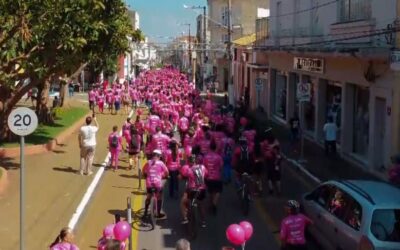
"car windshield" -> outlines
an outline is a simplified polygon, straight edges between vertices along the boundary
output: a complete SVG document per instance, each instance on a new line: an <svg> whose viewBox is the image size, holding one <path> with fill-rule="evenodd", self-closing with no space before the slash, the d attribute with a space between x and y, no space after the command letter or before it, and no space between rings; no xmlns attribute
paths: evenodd
<svg viewBox="0 0 400 250"><path fill-rule="evenodd" d="M371 232L377 239L381 241L396 242L400 242L400 208L398 209L379 209L374 211L371 224Z"/></svg>

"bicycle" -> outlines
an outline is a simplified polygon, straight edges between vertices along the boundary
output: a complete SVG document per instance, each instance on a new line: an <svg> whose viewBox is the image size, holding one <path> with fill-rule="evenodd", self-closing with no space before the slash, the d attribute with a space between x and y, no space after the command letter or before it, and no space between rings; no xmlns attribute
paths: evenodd
<svg viewBox="0 0 400 250"><path fill-rule="evenodd" d="M197 235L197 223L196 212L196 208L198 208L198 198L200 194L200 190L196 189L197 190L193 190L194 194L192 198L190 201L187 214L188 221L187 226L188 234L191 239L195 239Z"/></svg>
<svg viewBox="0 0 400 250"><path fill-rule="evenodd" d="M156 223L156 217L158 213L157 193L157 188L151 187L153 188L150 188L151 197L149 207L150 211L149 212L150 222L154 230Z"/></svg>
<svg viewBox="0 0 400 250"><path fill-rule="evenodd" d="M241 182L239 197L240 199L242 212L246 217L249 213L251 197L251 193L250 190L252 179L250 175L246 172L244 172L241 176L242 181Z"/></svg>

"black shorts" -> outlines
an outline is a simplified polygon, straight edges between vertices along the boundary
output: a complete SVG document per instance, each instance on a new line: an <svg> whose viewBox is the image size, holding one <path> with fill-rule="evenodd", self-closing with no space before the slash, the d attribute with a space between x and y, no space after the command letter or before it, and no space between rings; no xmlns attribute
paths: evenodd
<svg viewBox="0 0 400 250"><path fill-rule="evenodd" d="M206 198L206 191L203 189L199 190L200 193L197 196L197 200L202 201ZM194 198L196 194L197 191L192 190L188 189L187 188L186 192L188 196L189 201L190 200Z"/></svg>
<svg viewBox="0 0 400 250"><path fill-rule="evenodd" d="M162 190L163 189L159 188L149 187L151 188L146 188L147 192L147 194L153 194L154 192L159 193L163 192L162 191Z"/></svg>
<svg viewBox="0 0 400 250"><path fill-rule="evenodd" d="M209 193L221 193L223 189L223 183L222 181L210 180L205 180L205 183L207 187Z"/></svg>

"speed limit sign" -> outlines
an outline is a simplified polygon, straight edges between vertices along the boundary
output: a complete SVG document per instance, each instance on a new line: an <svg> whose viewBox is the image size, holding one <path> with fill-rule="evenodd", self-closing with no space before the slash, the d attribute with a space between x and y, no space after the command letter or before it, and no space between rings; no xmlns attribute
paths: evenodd
<svg viewBox="0 0 400 250"><path fill-rule="evenodd" d="M8 117L8 126L11 131L15 134L21 136L25 136L30 134L36 130L38 123L38 119L36 113L32 110L28 108L24 107L20 107L18 108L13 110Z"/></svg>

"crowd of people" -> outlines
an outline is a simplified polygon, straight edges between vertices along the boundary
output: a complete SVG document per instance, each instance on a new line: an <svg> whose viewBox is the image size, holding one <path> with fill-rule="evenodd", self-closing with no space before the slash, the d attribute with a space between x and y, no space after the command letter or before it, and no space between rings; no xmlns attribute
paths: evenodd
<svg viewBox="0 0 400 250"><path fill-rule="evenodd" d="M251 191L255 195L262 193L262 177L266 174L270 194L280 195L281 161L280 144L271 131L259 133L247 117L242 106L235 107L214 101L210 92L203 96L187 78L176 69L166 68L141 73L133 83L110 84L106 81L93 87L88 94L90 108L104 114L106 108L110 114L128 113L132 110L135 115L135 119L128 118L122 126L122 133L119 133L118 125L114 126L108 138L108 144L111 155L109 166L115 172L119 167L119 158L125 151L129 156L129 169L140 168L139 157L144 154L147 160L142 170L146 183L147 193L144 216L148 215L150 200L155 193L157 200L157 219L165 218L162 208L164 184L168 178L168 194L170 199L179 199L182 217L182 224L188 224L187 212L189 200L196 198L200 207L201 226L206 228L206 205L208 204L213 215L217 214L218 202L225 185L233 182L236 188L240 189L242 173L247 173L255 178ZM90 175L95 147L95 133L99 130L95 116L86 118L86 125L81 131L80 141L82 162L80 173ZM183 192L178 192L183 181L185 189L181 197L177 196ZM143 112L144 108L150 113L144 118ZM290 236L287 226L283 233ZM90 125L94 119L95 126ZM296 209L291 206L291 211Z"/></svg>

